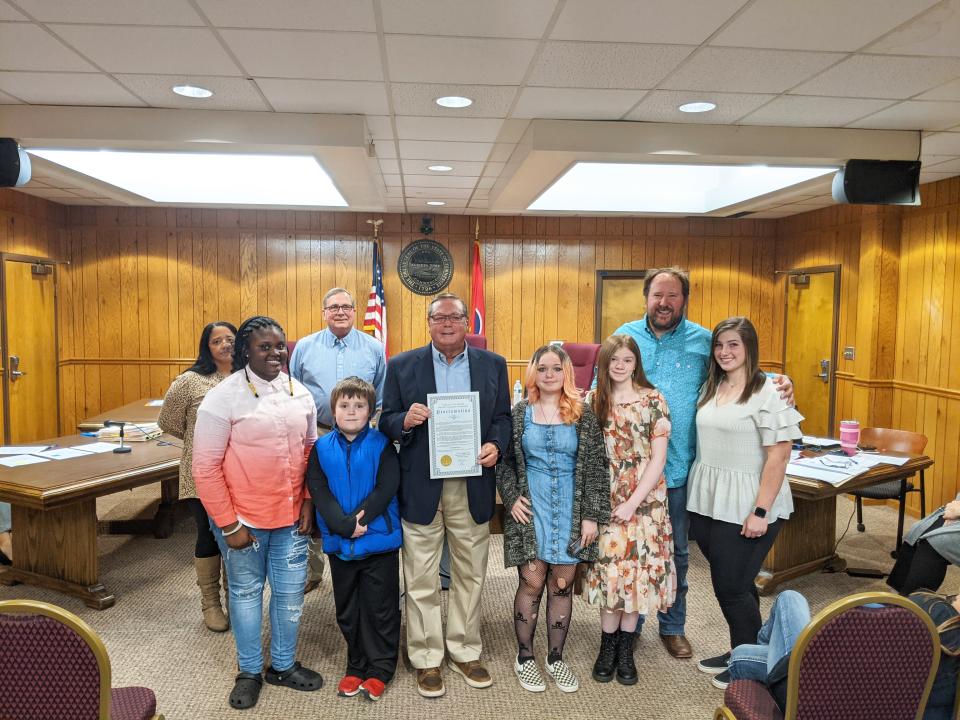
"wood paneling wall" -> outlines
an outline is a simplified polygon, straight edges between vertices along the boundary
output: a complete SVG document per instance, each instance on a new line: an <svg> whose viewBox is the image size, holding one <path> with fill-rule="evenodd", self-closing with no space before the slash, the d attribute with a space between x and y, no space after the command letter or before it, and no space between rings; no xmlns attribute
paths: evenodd
<svg viewBox="0 0 960 720"><path fill-rule="evenodd" d="M257 312L275 317L293 339L323 327L321 300L326 289L340 285L356 292L362 307L370 281L372 244L368 214L351 213L73 207L67 220L70 265L62 279L62 310L68 319L61 345L64 427L70 427L78 418L146 396L159 396L196 351L197 336L205 323L215 319L238 321ZM690 318L709 327L732 314L747 314L757 322L763 342L761 355L776 365L780 351L771 343L775 221L681 220L520 217L480 217L489 347L509 359L512 384L537 346L548 340L593 341L595 278L597 269L638 269L675 263L692 270ZM420 237L420 215L383 215L383 252L391 354L425 344L429 339L425 315L429 299L403 289L395 270L401 248ZM456 270L449 290L469 299L471 249L477 218L437 215L431 236L450 249Z"/></svg>

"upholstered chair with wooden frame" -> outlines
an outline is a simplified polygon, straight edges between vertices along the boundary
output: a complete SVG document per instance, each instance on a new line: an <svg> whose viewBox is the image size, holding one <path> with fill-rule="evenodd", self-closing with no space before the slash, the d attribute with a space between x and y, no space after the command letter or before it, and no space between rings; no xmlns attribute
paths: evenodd
<svg viewBox="0 0 960 720"><path fill-rule="evenodd" d="M795 720L799 718L882 718L886 720L921 720L932 687L941 652L940 638L931 618L918 606L902 596L884 592L867 592L853 595L834 602L816 615L798 637L789 659L785 713L781 713L765 684L750 680L735 680L725 690L724 705L715 712L715 720ZM883 607L864 607L872 603L881 603Z"/></svg>
<svg viewBox="0 0 960 720"><path fill-rule="evenodd" d="M902 541L905 511L905 501L907 493L920 491L920 517L925 516L925 481L924 470L920 469L919 488L906 478L881 483L854 491L850 493L855 497L857 517L857 531L865 532L862 510L862 502L863 498L884 500L895 499L899 500L897 535L895 548L890 555L896 558L896 549L900 547ZM926 435L908 431L883 428L863 428L860 434L860 447L872 447L882 454L888 452L901 452L916 455L922 454L928 442Z"/></svg>
<svg viewBox="0 0 960 720"><path fill-rule="evenodd" d="M73 613L48 603L26 600L0 601L0 717L21 720L163 720L163 716L156 713L156 697L152 690L143 687L111 688L111 665L105 645L92 628Z"/></svg>

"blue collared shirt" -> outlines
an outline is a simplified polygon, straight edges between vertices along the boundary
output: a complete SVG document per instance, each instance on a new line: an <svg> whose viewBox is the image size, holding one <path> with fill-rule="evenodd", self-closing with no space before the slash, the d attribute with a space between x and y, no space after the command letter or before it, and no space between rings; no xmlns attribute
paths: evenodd
<svg viewBox="0 0 960 720"><path fill-rule="evenodd" d="M461 353L455 356L452 362L448 363L444 354L431 344L431 349L436 387L438 393L457 392L471 392L470 367L466 344Z"/></svg>
<svg viewBox="0 0 960 720"><path fill-rule="evenodd" d="M690 468L696 454L696 411L700 390L706 379L709 362L711 333L701 326L685 318L674 328L658 338L650 328L645 317L626 323L613 333L630 335L638 343L644 370L651 383L663 394L669 407L672 431L668 446L665 474L668 486L672 488L685 485Z"/></svg>
<svg viewBox="0 0 960 720"><path fill-rule="evenodd" d="M357 376L373 384L376 389L377 408L381 407L386 368L385 350L382 343L371 336L352 328L342 339L337 337L328 329L306 336L297 342L289 364L292 376L306 386L313 396L317 407L317 422L332 427L334 420L330 405L330 395L336 383L347 377Z"/></svg>

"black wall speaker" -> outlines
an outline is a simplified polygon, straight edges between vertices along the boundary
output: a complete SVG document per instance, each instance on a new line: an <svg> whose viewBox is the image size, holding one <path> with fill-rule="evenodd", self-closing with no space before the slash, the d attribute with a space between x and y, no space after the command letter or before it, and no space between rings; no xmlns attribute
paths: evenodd
<svg viewBox="0 0 960 720"><path fill-rule="evenodd" d="M832 187L833 199L839 203L856 204L920 205L919 180L921 163L917 161L887 161L852 159L834 175Z"/></svg>
<svg viewBox="0 0 960 720"><path fill-rule="evenodd" d="M0 187L19 187L27 184L31 177L31 165L29 157L26 152L21 149L16 141L10 138L0 138Z"/></svg>

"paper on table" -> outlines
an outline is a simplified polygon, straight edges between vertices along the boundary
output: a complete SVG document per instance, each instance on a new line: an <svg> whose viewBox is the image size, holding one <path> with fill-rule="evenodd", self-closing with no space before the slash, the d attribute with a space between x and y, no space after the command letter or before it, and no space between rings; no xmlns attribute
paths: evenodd
<svg viewBox="0 0 960 720"><path fill-rule="evenodd" d="M789 463L786 471L788 475L814 479L838 486L850 479L867 471L869 467L856 463L854 459L835 458L834 456L823 456L811 458L801 458Z"/></svg>
<svg viewBox="0 0 960 720"><path fill-rule="evenodd" d="M872 454L858 454L856 457L858 463L871 467L881 464L888 464L897 466L901 466L910 460L908 457L891 456L870 453Z"/></svg>
<svg viewBox="0 0 960 720"><path fill-rule="evenodd" d="M103 442L96 442L91 444L74 446L70 449L91 453L97 453L112 452L115 448L119 447L119 444L115 444Z"/></svg>
<svg viewBox="0 0 960 720"><path fill-rule="evenodd" d="M145 405L147 407L162 407L163 403L163 399L153 399L148 401Z"/></svg>
<svg viewBox="0 0 960 720"><path fill-rule="evenodd" d="M74 448L56 448L33 454L36 456L54 460L59 460L75 458L89 455L91 453Z"/></svg>
<svg viewBox="0 0 960 720"><path fill-rule="evenodd" d="M20 455L33 454L47 450L51 446L0 446L0 455Z"/></svg>
<svg viewBox="0 0 960 720"><path fill-rule="evenodd" d="M0 460L0 465L11 467L15 467L39 463L48 462L47 458L43 458L32 455L17 455L19 456L8 457Z"/></svg>
<svg viewBox="0 0 960 720"><path fill-rule="evenodd" d="M804 435L801 440L803 444L807 445L823 447L828 447L839 446L840 444L839 440L832 438L824 437L808 436Z"/></svg>

